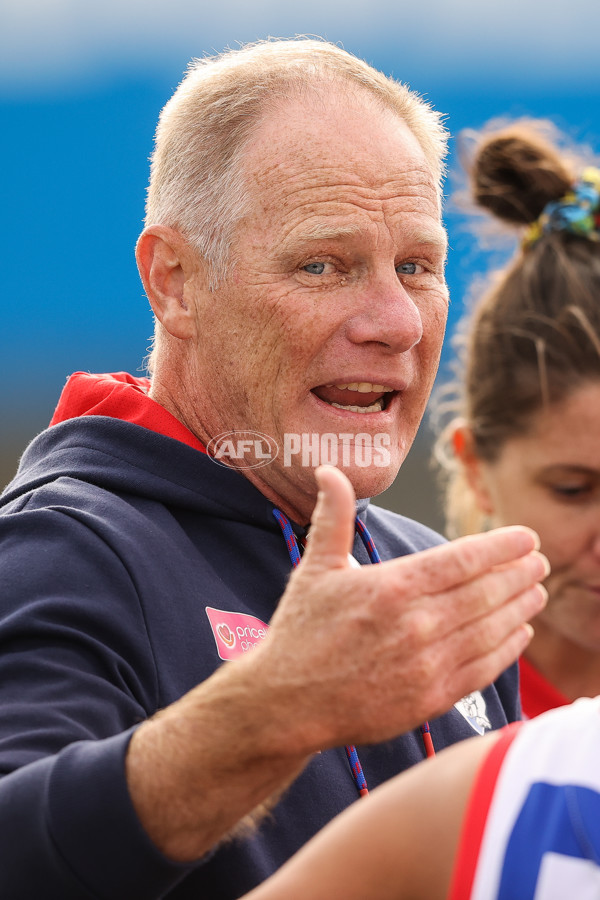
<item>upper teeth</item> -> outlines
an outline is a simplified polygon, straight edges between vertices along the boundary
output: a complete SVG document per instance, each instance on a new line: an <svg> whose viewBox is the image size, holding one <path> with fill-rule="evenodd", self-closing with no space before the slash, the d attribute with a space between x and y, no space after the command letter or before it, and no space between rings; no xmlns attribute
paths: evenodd
<svg viewBox="0 0 600 900"><path fill-rule="evenodd" d="M393 388L383 385L364 382L359 383L338 384L326 385L329 387L335 387L342 390L346 390L357 391L362 393L373 392L390 392L394 390Z"/></svg>

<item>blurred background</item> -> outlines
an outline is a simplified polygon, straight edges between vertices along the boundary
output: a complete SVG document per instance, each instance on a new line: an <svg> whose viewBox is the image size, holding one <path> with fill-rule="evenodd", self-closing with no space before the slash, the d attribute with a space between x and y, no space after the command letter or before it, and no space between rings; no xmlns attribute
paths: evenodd
<svg viewBox="0 0 600 900"><path fill-rule="evenodd" d="M158 113L176 87L190 59L261 38L316 34L335 42L416 90L444 113L453 137L466 128L478 128L492 117L542 116L551 119L573 139L600 150L600 4L595 0L503 0L498 4L479 0L291 0L221 0L217 3L200 0L0 0L0 196L1 200L0 361L0 488L12 477L25 444L47 424L67 375L76 370L142 372L153 323L135 266L134 246L142 225L149 158ZM447 378L453 355L451 339L474 277L502 259L483 249L450 198L455 186L452 174L447 183L446 223L451 237L448 278L452 300L447 341L438 382ZM442 528L430 464L431 434L426 422L394 486L379 498L379 503ZM456 140L451 140L450 173L457 168Z"/></svg>

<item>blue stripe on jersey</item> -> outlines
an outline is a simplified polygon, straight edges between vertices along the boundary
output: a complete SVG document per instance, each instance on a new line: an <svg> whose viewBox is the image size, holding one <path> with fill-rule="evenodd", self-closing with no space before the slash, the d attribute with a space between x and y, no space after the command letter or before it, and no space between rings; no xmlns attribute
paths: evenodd
<svg viewBox="0 0 600 900"><path fill-rule="evenodd" d="M497 900L516 900L533 897L543 856L547 851L576 858L591 860L600 866L600 793L582 786L538 783L531 787L508 841Z"/></svg>

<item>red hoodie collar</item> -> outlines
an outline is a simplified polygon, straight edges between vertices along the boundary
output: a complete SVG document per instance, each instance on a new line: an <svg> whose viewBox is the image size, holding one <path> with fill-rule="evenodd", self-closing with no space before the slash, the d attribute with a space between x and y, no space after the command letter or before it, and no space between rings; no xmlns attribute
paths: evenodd
<svg viewBox="0 0 600 900"><path fill-rule="evenodd" d="M91 374L83 372L77 372L69 377L61 395L50 424L52 426L70 419L91 415L115 418L135 424L182 442L206 454L206 448L183 424L163 407L148 396L151 381L147 378L138 378L124 372L105 374Z"/></svg>

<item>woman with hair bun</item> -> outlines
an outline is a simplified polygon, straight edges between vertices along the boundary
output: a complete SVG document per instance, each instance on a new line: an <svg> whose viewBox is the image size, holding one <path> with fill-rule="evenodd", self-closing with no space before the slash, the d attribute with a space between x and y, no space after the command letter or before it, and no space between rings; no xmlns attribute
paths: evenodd
<svg viewBox="0 0 600 900"><path fill-rule="evenodd" d="M533 527L541 537L541 551L548 557L552 570L545 584L550 596L547 607L534 620L535 635L521 660L522 706L527 718L600 690L600 170L577 161L544 133L542 122L523 121L480 135L468 171L473 199L480 208L514 229L522 241L514 259L492 280L460 331L461 344L458 356L461 375L452 387L457 415L442 432L435 453L445 470L447 532L452 536L479 531L492 526L519 523Z"/></svg>

